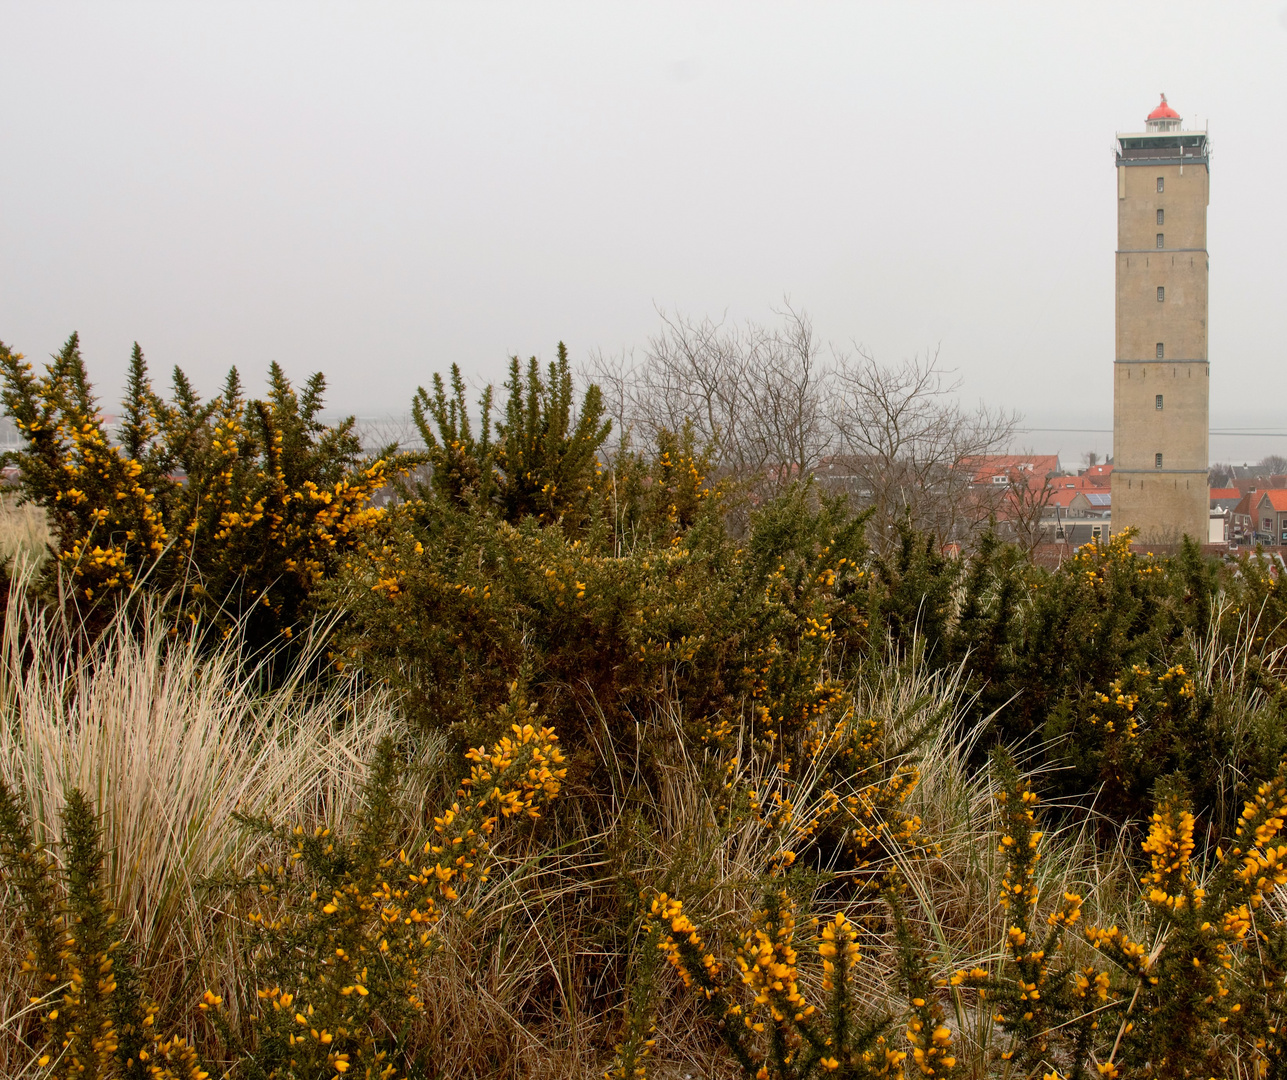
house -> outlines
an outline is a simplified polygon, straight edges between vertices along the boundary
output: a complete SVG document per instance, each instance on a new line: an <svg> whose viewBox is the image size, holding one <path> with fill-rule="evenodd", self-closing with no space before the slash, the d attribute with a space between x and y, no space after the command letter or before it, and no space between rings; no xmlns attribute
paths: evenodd
<svg viewBox="0 0 1287 1080"><path fill-rule="evenodd" d="M1111 474L1114 467L1112 463L1091 465L1079 475L1079 479L1084 478L1091 486L1107 489L1111 486Z"/></svg>
<svg viewBox="0 0 1287 1080"><path fill-rule="evenodd" d="M1254 504L1258 501L1259 492L1252 491L1243 495L1230 512L1229 531L1229 540L1235 544L1249 544L1254 542L1255 528L1254 518L1255 514Z"/></svg>
<svg viewBox="0 0 1287 1080"><path fill-rule="evenodd" d="M1083 493L1083 489L1075 487L1066 487L1058 486L1052 488L1046 503L1047 516L1055 517L1057 508L1063 516L1067 516L1072 502L1075 498ZM1055 481L1066 479L1061 477Z"/></svg>
<svg viewBox="0 0 1287 1080"><path fill-rule="evenodd" d="M1256 538L1265 543L1287 545L1287 488L1274 488L1257 493L1254 504L1255 510L1252 516Z"/></svg>
<svg viewBox="0 0 1287 1080"><path fill-rule="evenodd" d="M1091 487L1087 488L1073 488L1055 487L1050 493L1045 505L1045 516L1051 520L1076 518L1080 519L1107 517L1111 510L1111 493L1105 490ZM1055 478L1054 483L1068 478Z"/></svg>
<svg viewBox="0 0 1287 1080"><path fill-rule="evenodd" d="M1111 495L1108 490L1085 483L1085 476L1072 477L1055 477L1050 480L1052 487L1045 502L1042 521L1042 530L1046 542L1066 543L1076 547L1097 539L1107 539L1111 534ZM1077 482L1068 486L1060 486L1068 481Z"/></svg>
<svg viewBox="0 0 1287 1080"><path fill-rule="evenodd" d="M1209 492L1211 510L1232 511L1242 499L1244 493L1235 487L1233 488L1211 488Z"/></svg>
<svg viewBox="0 0 1287 1080"><path fill-rule="evenodd" d="M1075 476L1063 475L1051 477L1048 482L1052 490L1077 492L1086 491L1105 491L1109 490L1107 485L1100 482L1098 478L1082 474Z"/></svg>
<svg viewBox="0 0 1287 1080"><path fill-rule="evenodd" d="M1208 543L1234 542L1236 540L1234 526L1234 510L1242 500L1243 493L1236 488L1210 488L1209 493L1209 500L1210 509Z"/></svg>
<svg viewBox="0 0 1287 1080"><path fill-rule="evenodd" d="M1062 519L1057 523L1053 520L1045 522L1044 537L1045 542L1064 543L1076 548L1096 540L1104 541L1110 538L1112 534L1111 518Z"/></svg>
<svg viewBox="0 0 1287 1080"><path fill-rule="evenodd" d="M1106 491L1098 490L1076 492L1069 505L1069 516L1084 518L1107 518L1111 512L1111 493Z"/></svg>
<svg viewBox="0 0 1287 1080"><path fill-rule="evenodd" d="M1228 479L1229 486L1235 487L1244 494L1253 490L1264 490L1276 488L1287 488L1287 475L1267 473L1260 465L1231 465L1224 474Z"/></svg>
<svg viewBox="0 0 1287 1080"><path fill-rule="evenodd" d="M1026 486L1040 488L1045 481L1060 472L1058 455L977 455L961 458L960 468L969 471L971 485L1010 485L1023 482Z"/></svg>

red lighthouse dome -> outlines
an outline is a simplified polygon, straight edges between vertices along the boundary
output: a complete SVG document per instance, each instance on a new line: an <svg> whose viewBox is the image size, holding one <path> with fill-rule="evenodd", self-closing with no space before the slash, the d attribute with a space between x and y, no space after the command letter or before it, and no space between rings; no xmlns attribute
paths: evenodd
<svg viewBox="0 0 1287 1080"><path fill-rule="evenodd" d="M1149 132L1178 131L1181 125L1181 116L1167 103L1165 94L1162 94L1160 103L1147 117L1146 127Z"/></svg>

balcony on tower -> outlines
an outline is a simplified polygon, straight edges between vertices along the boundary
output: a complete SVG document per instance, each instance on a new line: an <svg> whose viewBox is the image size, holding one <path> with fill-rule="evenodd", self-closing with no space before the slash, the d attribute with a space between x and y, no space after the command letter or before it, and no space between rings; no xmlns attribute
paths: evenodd
<svg viewBox="0 0 1287 1080"><path fill-rule="evenodd" d="M1182 129L1182 117L1167 103L1164 93L1159 105L1147 116L1144 133L1118 133L1116 159L1118 166L1148 165L1177 165L1194 164L1209 165L1209 140L1206 130L1188 131Z"/></svg>

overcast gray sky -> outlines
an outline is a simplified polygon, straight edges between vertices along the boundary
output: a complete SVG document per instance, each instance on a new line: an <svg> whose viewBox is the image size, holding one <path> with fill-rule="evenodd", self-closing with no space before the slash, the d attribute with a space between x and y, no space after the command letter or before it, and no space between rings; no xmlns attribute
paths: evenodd
<svg viewBox="0 0 1287 1080"><path fill-rule="evenodd" d="M549 355L562 338L577 357L638 347L657 326L656 305L697 315L766 318L785 295L812 314L822 337L845 349L857 341L890 362L932 347L963 377L965 397L1022 410L1035 425L1110 427L1116 189L1111 149L1115 130L1139 130L1162 90L1190 126L1210 120L1214 150L1209 225L1212 427L1282 424L1287 377L1287 212L1287 7L1279 3L705 3L237 4L0 3L0 340L40 360L76 328L104 398L118 400L131 341L138 339L158 375L178 362L209 392L234 361L254 390L274 358L296 378L323 369L334 408L368 414L404 411L416 386L457 360L473 379L501 378L510 353ZM1033 434L1034 446L1074 454L1109 437Z"/></svg>

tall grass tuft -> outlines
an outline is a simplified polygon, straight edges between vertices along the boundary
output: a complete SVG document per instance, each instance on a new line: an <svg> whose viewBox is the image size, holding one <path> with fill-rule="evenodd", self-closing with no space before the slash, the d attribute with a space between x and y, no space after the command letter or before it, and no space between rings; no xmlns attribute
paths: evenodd
<svg viewBox="0 0 1287 1080"><path fill-rule="evenodd" d="M99 814L105 857L102 870L105 898L126 923L121 929L163 1010L158 1022L181 1023L205 984L238 980L242 958L234 940L243 914L207 885L214 878L252 873L258 841L234 817L242 810L305 823L344 819L352 812L380 740L401 734L395 710L381 696L366 694L350 679L316 683L306 675L317 649L305 649L293 674L265 692L257 671L239 667L235 638L215 653L202 653L188 640L172 637L155 613L119 619L87 650L74 648L74 630L18 589L10 597L0 641L0 777L11 791L22 792L34 842L52 851L61 846L67 794L76 789ZM14 932L7 925L0 938L0 1026L25 1007L17 988ZM12 1061L0 1060L0 1073L11 1075Z"/></svg>
<svg viewBox="0 0 1287 1080"><path fill-rule="evenodd" d="M0 497L0 563L6 574L15 575L25 563L38 567L48 555L52 536L44 509L32 503L19 504L17 494L5 491Z"/></svg>

